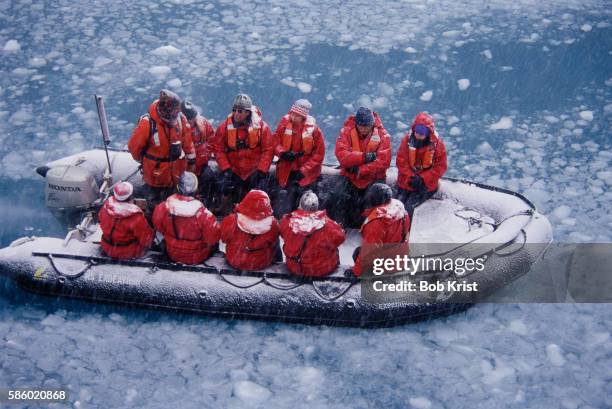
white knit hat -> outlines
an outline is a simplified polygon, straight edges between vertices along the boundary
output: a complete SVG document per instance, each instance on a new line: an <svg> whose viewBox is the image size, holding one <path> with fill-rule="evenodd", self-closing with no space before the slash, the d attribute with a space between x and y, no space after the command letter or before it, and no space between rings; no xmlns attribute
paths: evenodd
<svg viewBox="0 0 612 409"><path fill-rule="evenodd" d="M128 199L132 196L133 192L133 187L131 183L127 182L121 182L117 184L116 184L113 189L113 194L116 200L120 201L124 201Z"/></svg>
<svg viewBox="0 0 612 409"><path fill-rule="evenodd" d="M302 116L306 118L308 116L309 112L312 107L312 104L306 99L300 99L296 101L295 101L290 110L290 112L292 112Z"/></svg>

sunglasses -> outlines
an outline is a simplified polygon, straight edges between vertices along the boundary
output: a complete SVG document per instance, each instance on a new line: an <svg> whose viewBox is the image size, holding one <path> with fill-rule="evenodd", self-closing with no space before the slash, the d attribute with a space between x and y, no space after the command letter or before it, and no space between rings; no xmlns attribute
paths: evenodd
<svg viewBox="0 0 612 409"><path fill-rule="evenodd" d="M242 109L234 109L236 108L232 109L232 112L240 114L247 112L249 112L248 110Z"/></svg>

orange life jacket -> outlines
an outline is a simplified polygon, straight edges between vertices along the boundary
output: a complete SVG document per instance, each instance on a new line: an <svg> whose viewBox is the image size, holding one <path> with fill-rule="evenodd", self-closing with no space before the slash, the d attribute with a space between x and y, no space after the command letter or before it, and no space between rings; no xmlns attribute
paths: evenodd
<svg viewBox="0 0 612 409"><path fill-rule="evenodd" d="M313 138L313 132L314 132L316 123L314 117L308 116L304 123L302 135L302 149L304 153L308 155L312 152L314 143ZM288 114L284 117L288 120L282 139L282 146L286 151L290 151L292 147L293 135L293 125Z"/></svg>
<svg viewBox="0 0 612 409"><path fill-rule="evenodd" d="M372 152L376 152L381 141L380 135L378 133L378 129L374 127L373 133L370 139L366 148L366 153ZM352 128L351 131L351 140L352 150L357 152L361 152L360 139L358 134L356 128Z"/></svg>
<svg viewBox="0 0 612 409"><path fill-rule="evenodd" d="M233 126L232 115L231 113L227 118L225 123L227 132L227 144L230 149L236 150L237 146L237 129ZM251 124L248 129L248 140L249 148L253 149L257 147L260 141L261 127L255 127ZM252 117L253 117L254 113L251 113Z"/></svg>
<svg viewBox="0 0 612 409"><path fill-rule="evenodd" d="M409 145L408 160L410 167L416 170L428 169L432 167L433 163L433 159L435 150L435 144L431 142L421 157L417 157L417 148Z"/></svg>

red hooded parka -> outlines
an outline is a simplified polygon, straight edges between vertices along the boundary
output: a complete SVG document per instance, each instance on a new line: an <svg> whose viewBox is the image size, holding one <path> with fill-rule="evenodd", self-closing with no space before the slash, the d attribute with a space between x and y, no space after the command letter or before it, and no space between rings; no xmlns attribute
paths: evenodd
<svg viewBox="0 0 612 409"><path fill-rule="evenodd" d="M307 211L299 209L282 217L280 225L280 232L284 241L283 250L286 257L286 263L289 270L297 275L317 277L324 276L334 271L339 264L338 247L345 241L345 233L341 226L327 216L325 211Z"/></svg>
<svg viewBox="0 0 612 409"><path fill-rule="evenodd" d="M191 197L178 194L174 194L155 208L153 215L153 222L157 230L164 235L168 256L172 261L187 264L196 264L200 263L209 257L219 240L219 226L213 214L205 208L201 202Z"/></svg>
<svg viewBox="0 0 612 409"><path fill-rule="evenodd" d="M370 184L377 180L384 180L391 161L391 146L390 137L384 127L378 114L374 111L373 115L375 120L372 134L363 140L358 137L358 146L354 146L353 135L356 131L355 119L353 115L349 116L340 132L336 142L335 153L342 169L341 174L346 177L359 189L364 189ZM365 154L369 152L376 152L376 159L369 163L365 164ZM346 168L356 167L356 165L359 169L357 174L347 172Z"/></svg>
<svg viewBox="0 0 612 409"><path fill-rule="evenodd" d="M269 197L265 192L258 190L251 190L235 208L235 212L224 219L221 224L221 239L226 245L226 260L233 267L240 270L258 270L266 268L273 263L278 244L279 228L278 222L274 217Z"/></svg>
<svg viewBox="0 0 612 409"><path fill-rule="evenodd" d="M410 130L404 137L401 142L396 159L396 165L398 169L397 187L410 191L414 190L410 183L413 176L417 175L422 177L428 192L432 192L438 189L439 179L443 176L447 169L447 158L445 144L436 132L433 119L429 114L422 112L417 115L414 120ZM417 149L412 161L409 152L409 140L417 125L425 125L429 130L429 144ZM432 164L423 169L422 165L426 156L432 157Z"/></svg>
<svg viewBox="0 0 612 409"><path fill-rule="evenodd" d="M129 259L142 257L149 246L150 246L154 236L154 232L149 225L141 209L133 203L117 201L112 195L103 205L98 214L102 235L101 245L104 252L110 257L117 259Z"/></svg>

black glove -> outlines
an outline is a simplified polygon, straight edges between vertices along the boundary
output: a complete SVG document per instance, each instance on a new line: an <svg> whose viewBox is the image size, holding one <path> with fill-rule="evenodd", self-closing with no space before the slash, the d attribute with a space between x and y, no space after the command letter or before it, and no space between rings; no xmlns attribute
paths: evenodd
<svg viewBox="0 0 612 409"><path fill-rule="evenodd" d="M376 152L368 152L370 153L366 153L364 159L366 164L371 162L375 160L377 155L376 156Z"/></svg>
<svg viewBox="0 0 612 409"><path fill-rule="evenodd" d="M411 186L417 191L421 191L425 189L425 185L423 180L421 176L416 175L411 178Z"/></svg>
<svg viewBox="0 0 612 409"><path fill-rule="evenodd" d="M296 171L292 173L294 173L294 177L296 181L298 181L302 180L305 176L300 171Z"/></svg>
<svg viewBox="0 0 612 409"><path fill-rule="evenodd" d="M280 157L282 160L289 161L293 161L295 160L297 156L295 152L291 151L288 151L281 153Z"/></svg>
<svg viewBox="0 0 612 409"><path fill-rule="evenodd" d="M351 269L346 269L344 272L344 277L349 280L348 281L352 283L356 283L359 282L359 279L354 273Z"/></svg>
<svg viewBox="0 0 612 409"><path fill-rule="evenodd" d="M248 148L248 144L246 139L238 139L236 142L236 149L239 150L246 149Z"/></svg>
<svg viewBox="0 0 612 409"><path fill-rule="evenodd" d="M346 172L354 174L357 174L359 171L359 166L355 166L351 167L345 168Z"/></svg>
<svg viewBox="0 0 612 409"><path fill-rule="evenodd" d="M251 186L255 186L268 175L260 170L255 170L248 178L249 183Z"/></svg>

